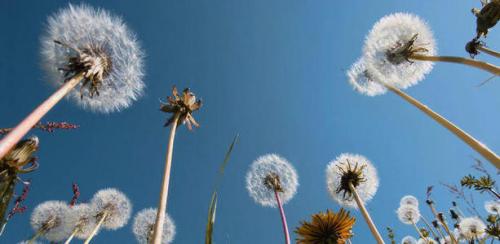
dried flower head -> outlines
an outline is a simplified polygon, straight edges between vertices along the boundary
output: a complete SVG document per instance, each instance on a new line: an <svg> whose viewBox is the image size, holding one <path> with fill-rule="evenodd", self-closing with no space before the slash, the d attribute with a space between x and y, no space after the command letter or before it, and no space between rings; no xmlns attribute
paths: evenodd
<svg viewBox="0 0 500 244"><path fill-rule="evenodd" d="M99 191L94 195L91 201L92 207L95 211L94 216L96 220L101 218L103 214L107 214L102 225L103 227L108 229L115 230L124 226L128 221L131 215L132 207L130 200L123 193L116 189L112 188L108 188Z"/></svg>
<svg viewBox="0 0 500 244"><path fill-rule="evenodd" d="M60 241L67 237L69 233L65 227L67 226L67 217L70 209L66 203L61 201L47 201L37 206L33 211L31 218L31 225L34 231L40 232L43 237L50 241L54 241L55 242Z"/></svg>
<svg viewBox="0 0 500 244"><path fill-rule="evenodd" d="M416 84L421 80L432 70L433 63L425 61L411 62L410 57L415 54L435 55L436 51L435 42L432 32L426 23L419 17L415 15L406 13L396 13L384 17L375 24L366 38L363 50L365 63L366 68L374 80L382 81L401 89L404 89Z"/></svg>
<svg viewBox="0 0 500 244"><path fill-rule="evenodd" d="M355 222L355 218L350 216L350 213L341 208L339 212L335 213L328 209L325 213L321 212L317 214L313 214L311 222L302 221L300 226L294 231L298 234L297 243L302 244L331 243L344 244L348 239L352 237L352 229Z"/></svg>
<svg viewBox="0 0 500 244"><path fill-rule="evenodd" d="M402 223L410 225L415 224L420 220L420 213L418 207L411 205L402 205L396 210L399 219Z"/></svg>
<svg viewBox="0 0 500 244"><path fill-rule="evenodd" d="M477 34L476 38L480 38L482 35L487 36L489 29L495 26L500 19L500 1L496 0L492 0L483 5L483 7L479 10L474 8L472 11L477 17L476 24L476 30Z"/></svg>
<svg viewBox="0 0 500 244"><path fill-rule="evenodd" d="M330 195L335 201L344 206L355 208L357 208L357 205L353 198L353 193L349 185L351 184L355 189L363 201L366 202L372 199L378 189L379 181L376 170L369 160L363 156L354 154L344 153L340 155L327 166L326 173L327 188Z"/></svg>
<svg viewBox="0 0 500 244"><path fill-rule="evenodd" d="M438 242L431 238L420 238L417 242L417 244L438 244Z"/></svg>
<svg viewBox="0 0 500 244"><path fill-rule="evenodd" d="M182 124L186 124L189 130L192 130L192 125L199 128L199 125L196 121L192 115L193 112L199 110L202 105L202 100L196 100L195 94L190 91L189 88L184 89L181 96L180 96L176 87L174 85L172 92L173 96L167 96L167 103L162 103L160 106L161 111L172 114L165 124L165 126L168 126L175 121L176 116L179 116L178 121L178 125Z"/></svg>
<svg viewBox="0 0 500 244"><path fill-rule="evenodd" d="M155 220L157 213L157 209L153 208L148 208L142 210L135 216L133 226L133 232L138 242L142 244L146 244L151 243L151 239L153 235ZM163 226L162 239L162 244L172 243L174 239L176 233L176 229L175 225L173 221L167 213L165 216L165 222Z"/></svg>
<svg viewBox="0 0 500 244"><path fill-rule="evenodd" d="M34 153L38 150L39 146L39 141L38 137L34 136L27 139L21 141L17 143L15 147L2 159L0 159L0 169L3 171L9 171L13 173L23 173L30 172L34 170L38 167Z"/></svg>
<svg viewBox="0 0 500 244"><path fill-rule="evenodd" d="M407 196L402 197L400 201L400 205L410 205L415 207L418 208L419 204L419 203L418 199L414 196L410 195L405 195Z"/></svg>
<svg viewBox="0 0 500 244"><path fill-rule="evenodd" d="M366 68L365 65L364 59L361 58L353 64L349 70L347 71L347 75L349 83L353 86L354 90L360 93L369 96L383 95L388 90L381 84L373 80Z"/></svg>
<svg viewBox="0 0 500 244"><path fill-rule="evenodd" d="M298 185L298 176L293 166L285 159L275 154L266 154L256 159L251 165L246 177L246 187L250 195L255 201L263 206L273 207L277 207L277 205L274 192L277 191L281 199L283 204L287 203L296 193Z"/></svg>
<svg viewBox="0 0 500 244"><path fill-rule="evenodd" d="M494 201L487 201L484 203L484 207L486 211L490 214L496 215L500 215L500 201L496 200L492 200Z"/></svg>
<svg viewBox="0 0 500 244"><path fill-rule="evenodd" d="M459 227L460 234L466 239L469 240L477 240L481 238L485 235L486 227L486 226L480 218L476 217L467 217L469 218L464 218L458 223Z"/></svg>
<svg viewBox="0 0 500 244"><path fill-rule="evenodd" d="M414 237L410 236L406 236L401 240L401 244L416 244L417 242L417 241Z"/></svg>
<svg viewBox="0 0 500 244"><path fill-rule="evenodd" d="M81 239L85 239L90 236L91 232L97 224L96 219L94 216L96 211L92 207L90 204L78 204L71 207L68 217L67 225L66 227L68 232L71 233L74 231L76 231L75 237Z"/></svg>
<svg viewBox="0 0 500 244"><path fill-rule="evenodd" d="M71 92L70 96L81 107L97 112L107 113L121 110L127 107L141 95L145 86L143 82L143 54L134 35L119 17L113 15L102 9L97 10L87 5L70 5L66 8L62 9L48 19L47 29L42 38L41 51L43 62L49 77L56 86L60 86L73 76L82 73L84 78L77 89Z"/></svg>

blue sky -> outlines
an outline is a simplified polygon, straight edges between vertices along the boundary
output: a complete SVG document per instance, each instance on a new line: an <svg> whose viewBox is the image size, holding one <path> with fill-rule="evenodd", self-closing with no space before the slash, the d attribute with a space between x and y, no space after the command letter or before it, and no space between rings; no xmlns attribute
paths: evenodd
<svg viewBox="0 0 500 244"><path fill-rule="evenodd" d="M300 184L297 195L285 206L290 228L294 229L300 221L319 211L340 208L328 196L325 185L325 166L341 152L360 153L371 159L378 169L380 180L379 192L367 206L384 236L386 226L394 226L398 239L413 231L411 227L400 225L394 212L402 195L413 194L423 200L427 185L436 185L435 200L442 209L450 205L452 197L438 182L458 182L463 175L471 172L472 156L480 157L447 131L393 94L370 98L355 93L347 83L344 72L361 54L364 37L375 22L384 15L400 11L416 13L428 21L436 36L440 54L466 56L463 45L474 36L475 20L469 9L479 6L479 1L462 0L422 1L331 1L263 0L243 1L221 0L175 1L86 1L120 15L137 35L146 53L146 95L124 112L103 115L84 111L68 100L62 101L43 121L66 121L79 124L81 129L53 133L33 132L41 138L40 170L22 177L33 181L33 185L26 203L31 209L11 220L0 243L14 243L30 236L29 216L33 207L46 200L70 200L72 182L77 182L82 190L81 200L86 201L100 188L115 187L126 193L134 204L134 212L157 204L168 133L162 126L167 116L158 111L160 99L170 94L171 86L190 87L206 104L195 116L202 126L193 132L180 128L176 139L168 210L177 225L176 243L202 243L208 206L216 171L233 136L239 132L240 139L227 170L221 189L214 238L217 243L283 243L278 210L256 206L246 191L244 177L251 162L262 154L274 152L288 159L297 168ZM0 127L12 127L53 91L40 68L39 41L47 16L67 5L67 1L2 1L0 5L0 81L2 94L0 98ZM498 152L500 148L499 126L500 84L497 78L479 89L476 85L489 77L487 73L452 64L438 64L427 78L408 92L451 120ZM100 232L94 243L135 243L130 224L120 230ZM355 212L358 218L353 243L375 243L360 214ZM493 30L486 41L494 48L499 49L500 30ZM478 207L482 209L482 198L477 198ZM430 218L428 209L423 206L422 211ZM486 61L496 61L481 55Z"/></svg>

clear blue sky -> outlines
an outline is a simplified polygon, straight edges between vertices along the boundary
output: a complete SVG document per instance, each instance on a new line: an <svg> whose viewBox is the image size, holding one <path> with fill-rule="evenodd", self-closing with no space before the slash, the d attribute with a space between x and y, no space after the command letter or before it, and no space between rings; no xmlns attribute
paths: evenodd
<svg viewBox="0 0 500 244"><path fill-rule="evenodd" d="M363 154L374 162L379 171L380 189L368 207L385 237L385 226L394 226L399 239L413 229L399 224L394 212L401 196L410 193L424 199L426 186L443 182L458 182L459 178L471 170L473 151L447 131L393 94L370 98L355 93L347 83L344 72L360 55L365 34L380 17L398 11L413 12L427 20L435 33L440 54L466 56L463 45L474 36L475 21L469 9L479 6L479 1L466 0L416 1L329 1L265 0L131 1L88 1L92 6L102 7L122 16L141 41L146 53L146 95L130 108L120 113L104 115L84 111L69 101L62 101L43 121L71 121L82 126L77 130L52 133L35 132L41 139L39 170L22 178L33 180L33 186L26 204L30 207L27 213L15 217L8 226L6 234L0 238L0 243L14 243L30 236L29 216L33 207L45 200L70 200L72 182L77 182L82 190L81 200L88 200L98 189L115 186L126 193L134 203L134 212L157 204L168 134L162 126L167 116L158 111L160 98L165 98L174 84L181 88L189 87L206 101L203 109L195 115L202 127L192 133L181 127L176 140L168 210L177 224L176 243L203 243L208 204L217 168L233 136L240 132L240 142L235 149L221 188L214 236L216 243L283 243L278 210L256 206L246 191L244 178L249 165L259 155L274 152L286 157L297 168L300 184L297 195L285 206L290 228L294 229L300 221L319 211L339 208L326 193L324 169L327 163L343 151ZM0 0L0 112L0 127L10 127L19 121L35 106L53 91L40 68L39 39L47 16L67 5L67 1L14 1ZM500 152L499 79L479 88L475 86L490 74L453 64L438 64L426 80L407 91L444 115L491 147L495 152ZM100 233L95 243L131 243L135 242L130 224L117 231ZM354 243L374 243L361 216L357 213ZM449 206L451 196L441 187L436 187L435 198L440 206ZM493 48L499 49L500 30L496 27L487 40Z"/></svg>

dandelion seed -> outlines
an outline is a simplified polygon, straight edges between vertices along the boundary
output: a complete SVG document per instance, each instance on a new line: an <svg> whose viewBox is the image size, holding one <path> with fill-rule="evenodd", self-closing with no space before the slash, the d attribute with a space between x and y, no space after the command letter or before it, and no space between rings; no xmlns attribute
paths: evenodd
<svg viewBox="0 0 500 244"><path fill-rule="evenodd" d="M268 154L260 157L252 163L246 177L246 187L251 197L259 204L266 207L279 207L286 243L290 243L290 240L286 218L282 205L290 201L296 193L298 185L298 177L296 172L292 165L285 159L275 154Z"/></svg>
<svg viewBox="0 0 500 244"><path fill-rule="evenodd" d="M96 211L92 207L90 204L77 204L72 207L68 216L68 224L66 227L68 233L71 233L70 237L66 241L66 243L69 243L73 237L81 239L85 239L89 237L97 224L95 216Z"/></svg>
<svg viewBox="0 0 500 244"><path fill-rule="evenodd" d="M328 164L326 171L326 179L328 191L333 200L346 207L359 208L374 237L378 243L384 243L384 242L379 232L365 207L365 203L373 198L377 190L379 183L379 181L376 170L368 159L363 156L352 154L344 153Z"/></svg>
<svg viewBox="0 0 500 244"><path fill-rule="evenodd" d="M155 220L157 214L157 210L153 208L142 209L135 217L132 229L135 236L138 242L142 244L147 244L151 242L153 235ZM162 238L162 244L172 243L174 239L176 233L176 229L175 225L173 221L167 213L165 216L165 224L163 225Z"/></svg>
<svg viewBox="0 0 500 244"><path fill-rule="evenodd" d="M62 240L69 235L66 228L67 222L67 217L70 209L67 204L61 201L47 201L37 206L33 211L31 218L31 225L34 231L36 232L32 239L33 241L39 238L39 237L43 237L47 240L57 242Z"/></svg>
<svg viewBox="0 0 500 244"><path fill-rule="evenodd" d="M411 195L407 195L403 197L402 197L400 201L400 205L409 205L413 206L417 208L419 207L419 203L417 198Z"/></svg>
<svg viewBox="0 0 500 244"><path fill-rule="evenodd" d="M498 215L500 214L500 201L496 200L497 201L487 201L484 203L484 207L485 209L489 214Z"/></svg>
<svg viewBox="0 0 500 244"><path fill-rule="evenodd" d="M459 225L460 234L464 236L465 239L470 240L478 240L484 237L485 236L486 226L480 218L476 217L469 217L461 220L458 225Z"/></svg>
<svg viewBox="0 0 500 244"><path fill-rule="evenodd" d="M406 236L402 239L401 244L416 244L417 242L417 241L414 237L410 236Z"/></svg>
<svg viewBox="0 0 500 244"><path fill-rule="evenodd" d="M297 239L298 244L332 243L343 244L350 238L352 237L352 229L355 222L355 218L350 216L350 213L341 208L339 212L335 213L329 210L325 213L321 212L317 214L312 215L312 219L311 222L303 221L299 227L295 231L299 237Z"/></svg>

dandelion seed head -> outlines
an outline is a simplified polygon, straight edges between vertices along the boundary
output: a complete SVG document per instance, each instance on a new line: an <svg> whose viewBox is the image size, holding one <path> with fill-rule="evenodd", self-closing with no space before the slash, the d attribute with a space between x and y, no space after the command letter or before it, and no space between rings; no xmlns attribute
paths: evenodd
<svg viewBox="0 0 500 244"><path fill-rule="evenodd" d="M433 69L433 63L426 61L412 61L407 57L412 53L432 56L436 54L436 46L433 34L426 22L416 15L405 13L395 13L384 17L375 24L366 38L363 50L363 56L366 67L374 80L382 81L401 89L405 89L416 84L424 78Z"/></svg>
<svg viewBox="0 0 500 244"><path fill-rule="evenodd" d="M417 242L417 244L438 244L438 242L431 238L420 238Z"/></svg>
<svg viewBox="0 0 500 244"><path fill-rule="evenodd" d="M357 206L352 193L349 187L349 182L353 185L362 201L366 203L372 199L376 193L379 185L379 181L375 167L372 164L366 157L355 154L343 153L334 160L329 163L326 170L326 182L328 191L333 200L346 207L357 208Z"/></svg>
<svg viewBox="0 0 500 244"><path fill-rule="evenodd" d="M72 99L81 107L95 112L108 113L122 110L128 107L142 95L145 86L143 82L143 61L144 55L135 36L120 18L102 9L96 9L85 4L77 5L71 5L60 10L54 15L48 18L47 28L41 39L41 54L44 67L51 82L58 87L62 85L68 77L68 72L60 72L60 68L75 68L75 55L85 62L77 68L86 68L85 78L96 82L89 82L84 86L83 80L68 96ZM54 40L81 51L79 56L75 50L55 43Z"/></svg>
<svg viewBox="0 0 500 244"><path fill-rule="evenodd" d="M400 205L410 205L414 206L418 208L419 204L419 203L418 199L414 196L410 195L405 195L407 196L403 196L400 201Z"/></svg>
<svg viewBox="0 0 500 244"><path fill-rule="evenodd" d="M414 237L410 236L406 236L402 239L401 244L416 244L417 242L417 241Z"/></svg>
<svg viewBox="0 0 500 244"><path fill-rule="evenodd" d="M363 59L359 59L359 60L355 62L347 72L348 81L353 86L354 90L364 95L371 96L375 96L385 94L387 90L383 85L373 80L369 74L367 70Z"/></svg>
<svg viewBox="0 0 500 244"><path fill-rule="evenodd" d="M153 208L148 208L142 210L135 216L133 226L133 232L138 242L142 244L149 244L153 234L156 217L157 213L157 209ZM165 216L165 222L163 227L162 238L162 244L172 243L174 239L176 232L176 228L175 224L171 218L167 213Z"/></svg>
<svg viewBox="0 0 500 244"><path fill-rule="evenodd" d="M496 200L497 201L487 201L484 203L484 207L485 209L489 214L498 215L500 214L500 201Z"/></svg>
<svg viewBox="0 0 500 244"><path fill-rule="evenodd" d="M476 240L481 238L484 237L486 229L486 225L484 223L480 218L476 217L468 217L460 220L459 225L460 234L466 239L469 240Z"/></svg>
<svg viewBox="0 0 500 244"><path fill-rule="evenodd" d="M108 213L104 221L102 226L108 229L115 230L124 226L128 221L130 217L132 209L132 205L129 199L123 193L116 189L112 188L108 188L99 191L94 195L91 201L92 207L95 211L94 216L97 220L101 217L103 213Z"/></svg>
<svg viewBox="0 0 500 244"><path fill-rule="evenodd" d="M92 205L88 204L78 204L73 206L70 210L70 214L68 216L68 223L67 228L69 233L73 232L76 227L77 231L74 237L81 239L85 239L90 236L90 235L97 223L94 215L96 211L92 207Z"/></svg>
<svg viewBox="0 0 500 244"><path fill-rule="evenodd" d="M275 154L266 154L256 159L251 165L246 177L246 187L250 195L255 201L263 206L270 207L277 207L277 203L275 197L273 187L275 187L282 202L284 204L291 200L296 193L298 185L298 176L294 168L286 159Z"/></svg>
<svg viewBox="0 0 500 244"><path fill-rule="evenodd" d="M440 240L440 244L453 244L451 237L448 235L443 239L442 237Z"/></svg>
<svg viewBox="0 0 500 244"><path fill-rule="evenodd" d="M31 226L35 232L42 231L42 236L46 239L50 241L57 242L62 240L67 237L69 233L65 227L67 226L67 218L69 211L69 207L65 202L59 201L47 201L40 204L33 210L31 217Z"/></svg>
<svg viewBox="0 0 500 244"><path fill-rule="evenodd" d="M396 210L399 220L403 223L409 225L416 224L420 219L420 215L421 217L418 207L411 205L402 205Z"/></svg>

